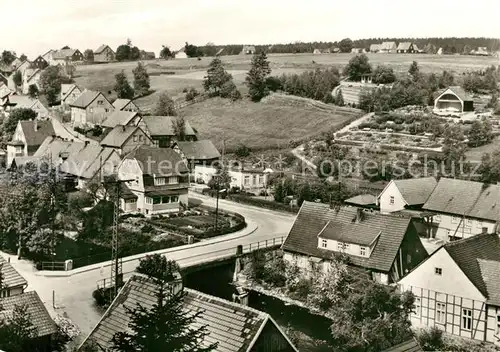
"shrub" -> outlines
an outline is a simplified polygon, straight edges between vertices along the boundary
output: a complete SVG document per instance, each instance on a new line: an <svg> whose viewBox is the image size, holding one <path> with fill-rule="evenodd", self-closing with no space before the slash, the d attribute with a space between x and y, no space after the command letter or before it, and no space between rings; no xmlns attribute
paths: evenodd
<svg viewBox="0 0 500 352"><path fill-rule="evenodd" d="M182 93L188 93L188 89L186 86L184 89L183 87Z"/></svg>
<svg viewBox="0 0 500 352"><path fill-rule="evenodd" d="M311 282L310 280L303 277L299 279L299 280L295 286L289 287L290 294L292 298L297 299L303 301L307 300L307 298L311 292Z"/></svg>
<svg viewBox="0 0 500 352"><path fill-rule="evenodd" d="M239 195L229 195L227 199L237 202L255 206L272 210L290 212L295 213L299 210L296 208L292 209L289 205L272 201L257 198L253 198L245 195L237 194Z"/></svg>
<svg viewBox="0 0 500 352"><path fill-rule="evenodd" d="M443 331L436 327L432 327L429 329L425 329L421 330L417 336L418 341L421 347L426 351L437 351L442 350L444 346L443 341Z"/></svg>
<svg viewBox="0 0 500 352"><path fill-rule="evenodd" d="M235 152L235 155L239 157L246 157L250 155L251 149L246 146L242 144L238 146Z"/></svg>
<svg viewBox="0 0 500 352"><path fill-rule="evenodd" d="M92 292L92 296L95 301L96 305L100 306L101 307L105 305L106 305L107 301L108 301L105 296L105 292L104 289L100 288L97 289Z"/></svg>
<svg viewBox="0 0 500 352"><path fill-rule="evenodd" d="M200 95L200 94L195 88L191 88L186 94L186 101L191 101L195 99L196 97Z"/></svg>

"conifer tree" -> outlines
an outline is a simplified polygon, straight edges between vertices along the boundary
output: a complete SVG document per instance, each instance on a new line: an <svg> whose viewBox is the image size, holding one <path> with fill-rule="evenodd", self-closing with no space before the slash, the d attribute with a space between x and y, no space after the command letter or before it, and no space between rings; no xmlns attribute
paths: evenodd
<svg viewBox="0 0 500 352"><path fill-rule="evenodd" d="M207 72L207 76L205 76L203 82L203 86L206 92L211 96L218 96L221 94L221 90L227 82L232 82L233 77L224 68L221 60L219 57L215 57L210 64Z"/></svg>
<svg viewBox="0 0 500 352"><path fill-rule="evenodd" d="M132 87L131 87L125 74L124 71L121 72L115 75L115 78L116 82L114 88L114 89L117 93L117 97L121 99L132 99L134 96L134 91Z"/></svg>
<svg viewBox="0 0 500 352"><path fill-rule="evenodd" d="M147 95L150 89L150 81L148 73L144 65L140 62L137 65L137 67L133 69L134 81L134 89L137 94L137 95L142 96Z"/></svg>
<svg viewBox="0 0 500 352"><path fill-rule="evenodd" d="M269 94L269 90L267 86L267 79L271 72L270 65L266 53L262 51L262 52L254 54L251 61L251 67L247 74L246 83L249 88L249 94L252 101L258 102L264 97Z"/></svg>

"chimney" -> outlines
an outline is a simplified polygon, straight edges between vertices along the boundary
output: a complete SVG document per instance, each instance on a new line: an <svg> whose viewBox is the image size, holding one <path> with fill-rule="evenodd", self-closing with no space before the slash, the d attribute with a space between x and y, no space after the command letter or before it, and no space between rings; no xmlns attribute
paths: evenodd
<svg viewBox="0 0 500 352"><path fill-rule="evenodd" d="M356 216L354 220L355 223L359 223L363 221L364 217L364 213L362 208L357 208L356 211Z"/></svg>
<svg viewBox="0 0 500 352"><path fill-rule="evenodd" d="M169 289L172 294L176 294L182 291L183 289L183 284L182 277L179 271L175 271L173 274L173 279L169 282L168 283Z"/></svg>

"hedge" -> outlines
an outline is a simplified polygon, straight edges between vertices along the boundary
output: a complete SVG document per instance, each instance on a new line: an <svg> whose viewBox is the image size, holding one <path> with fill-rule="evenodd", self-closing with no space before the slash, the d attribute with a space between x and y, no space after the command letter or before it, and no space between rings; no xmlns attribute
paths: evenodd
<svg viewBox="0 0 500 352"><path fill-rule="evenodd" d="M227 199L236 202L255 206L272 210L278 211L282 211L294 213L294 214L298 212L299 208L297 207L293 209L288 205L280 203L274 201L270 201L252 197L240 195L228 195Z"/></svg>

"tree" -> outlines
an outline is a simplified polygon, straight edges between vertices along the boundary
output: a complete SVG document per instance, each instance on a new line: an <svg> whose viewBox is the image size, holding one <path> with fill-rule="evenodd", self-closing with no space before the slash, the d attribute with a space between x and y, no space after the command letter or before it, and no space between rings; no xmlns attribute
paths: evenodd
<svg viewBox="0 0 500 352"><path fill-rule="evenodd" d="M418 77L420 73L418 63L415 61L413 61L409 69L408 74L413 77L414 81Z"/></svg>
<svg viewBox="0 0 500 352"><path fill-rule="evenodd" d="M42 91L46 96L47 100L49 104L53 104L57 102L59 98L59 96L61 89L62 78L59 66L50 66L43 70L40 77L39 85Z"/></svg>
<svg viewBox="0 0 500 352"><path fill-rule="evenodd" d="M184 141L186 136L185 134L186 126L185 119L181 116L179 116L172 120L172 127L174 134L176 137L178 141Z"/></svg>
<svg viewBox="0 0 500 352"><path fill-rule="evenodd" d="M341 52L346 53L351 52L351 51L353 47L353 41L349 38L344 38L346 39L342 39L339 43L339 48Z"/></svg>
<svg viewBox="0 0 500 352"><path fill-rule="evenodd" d="M185 44L185 52L188 57L198 57L203 56L203 54L200 49L196 46L188 43L187 41Z"/></svg>
<svg viewBox="0 0 500 352"><path fill-rule="evenodd" d="M121 72L115 75L115 84L114 89L117 93L117 97L121 99L133 99L134 95L134 90L130 85L126 76L126 75L123 70Z"/></svg>
<svg viewBox="0 0 500 352"><path fill-rule="evenodd" d="M349 63L347 65L344 69L344 75L351 80L356 81L360 81L362 76L363 75L372 73L372 68L369 62L368 56L365 54L357 55L350 59Z"/></svg>
<svg viewBox="0 0 500 352"><path fill-rule="evenodd" d="M251 61L251 67L247 74L246 79L246 83L249 88L249 93L251 100L257 102L270 93L267 86L266 81L271 72L271 70L267 56L263 50L262 52L254 54Z"/></svg>
<svg viewBox="0 0 500 352"><path fill-rule="evenodd" d="M12 78L13 78L13 81L16 86L19 87L22 85L23 81L23 79L21 71L15 71Z"/></svg>
<svg viewBox="0 0 500 352"><path fill-rule="evenodd" d="M23 62L27 61L28 58L27 57L25 54L22 54L19 59Z"/></svg>
<svg viewBox="0 0 500 352"><path fill-rule="evenodd" d="M164 45L163 44L162 49L160 52L160 57L164 59L169 59L174 57L173 53L172 52L169 47L169 46Z"/></svg>
<svg viewBox="0 0 500 352"><path fill-rule="evenodd" d="M165 92L164 92L162 93L161 93L156 104L155 111L154 109L154 114L157 116L176 116L177 114L175 107L175 104L171 97Z"/></svg>
<svg viewBox="0 0 500 352"><path fill-rule="evenodd" d="M35 84L31 84L29 87L28 91L28 95L32 98L37 98L39 94L38 86Z"/></svg>
<svg viewBox="0 0 500 352"><path fill-rule="evenodd" d="M335 97L335 104L339 106L343 106L345 105L343 97L342 90L340 89L339 88Z"/></svg>
<svg viewBox="0 0 500 352"><path fill-rule="evenodd" d="M471 128L468 133L469 146L476 147L484 145L488 143L492 140L492 126L488 119L483 119L482 121L476 120L472 123Z"/></svg>
<svg viewBox="0 0 500 352"><path fill-rule="evenodd" d="M1 58L2 62L6 64L6 65L10 65L16 58L14 54L10 51L4 50L2 53Z"/></svg>
<svg viewBox="0 0 500 352"><path fill-rule="evenodd" d="M466 144L464 142L464 138L463 133L459 125L452 123L445 126L443 138L443 148L444 160L448 169L452 167L456 167L457 163L462 163L465 159Z"/></svg>
<svg viewBox="0 0 500 352"><path fill-rule="evenodd" d="M219 96L221 90L225 84L232 81L232 75L227 72L224 68L221 60L219 57L215 57L211 62L207 71L207 75L205 76L203 82L203 86L206 92L211 96Z"/></svg>
<svg viewBox="0 0 500 352"><path fill-rule="evenodd" d="M483 154L480 167L478 171L481 175L481 181L487 183L495 184L500 181L500 151L496 150L491 153L487 153Z"/></svg>
<svg viewBox="0 0 500 352"><path fill-rule="evenodd" d="M94 60L94 54L92 49L86 49L84 52L84 60L87 62L93 62Z"/></svg>
<svg viewBox="0 0 500 352"><path fill-rule="evenodd" d="M137 95L142 96L146 95L149 93L150 87L150 81L149 76L147 70L144 65L140 62L138 62L137 66L133 70L134 80L133 85L134 83L134 89Z"/></svg>
<svg viewBox="0 0 500 352"><path fill-rule="evenodd" d="M37 329L33 324L31 315L29 314L27 305L15 305L11 315L5 319L0 321L0 349L11 352L24 352L30 340L37 336Z"/></svg>
<svg viewBox="0 0 500 352"><path fill-rule="evenodd" d="M160 351L183 352L207 352L214 351L219 343L213 343L209 345L201 345L208 334L206 325L194 325L199 316L203 314L203 310L195 313L186 312L183 303L187 293L182 290L178 292L167 289L179 267L174 261L169 261L161 255L154 255L142 259L137 270L147 275L150 280L154 282L157 288L156 293L156 303L149 309L139 303L133 308L124 306L128 316L130 332L118 332L112 337L113 351L127 352L136 351L153 352Z"/></svg>
<svg viewBox="0 0 500 352"><path fill-rule="evenodd" d="M130 53L129 60L131 61L135 61L140 59L141 53L138 47L135 46L130 48Z"/></svg>
<svg viewBox="0 0 500 352"><path fill-rule="evenodd" d="M124 61L129 60L131 51L131 49L129 45L126 45L122 44L116 49L116 53L115 58L117 61Z"/></svg>
<svg viewBox="0 0 500 352"><path fill-rule="evenodd" d="M439 88L446 88L450 86L453 86L454 82L454 78L453 74L445 70L442 74L439 79Z"/></svg>
<svg viewBox="0 0 500 352"><path fill-rule="evenodd" d="M14 133L19 121L33 120L37 117L37 113L31 109L25 108L16 108L10 113L8 118L4 119L2 129L5 136L10 140Z"/></svg>
<svg viewBox="0 0 500 352"><path fill-rule="evenodd" d="M394 72L392 68L387 66L380 65L378 66L377 66L373 73L372 79L374 83L379 84L388 84L392 83L396 81L396 77Z"/></svg>

